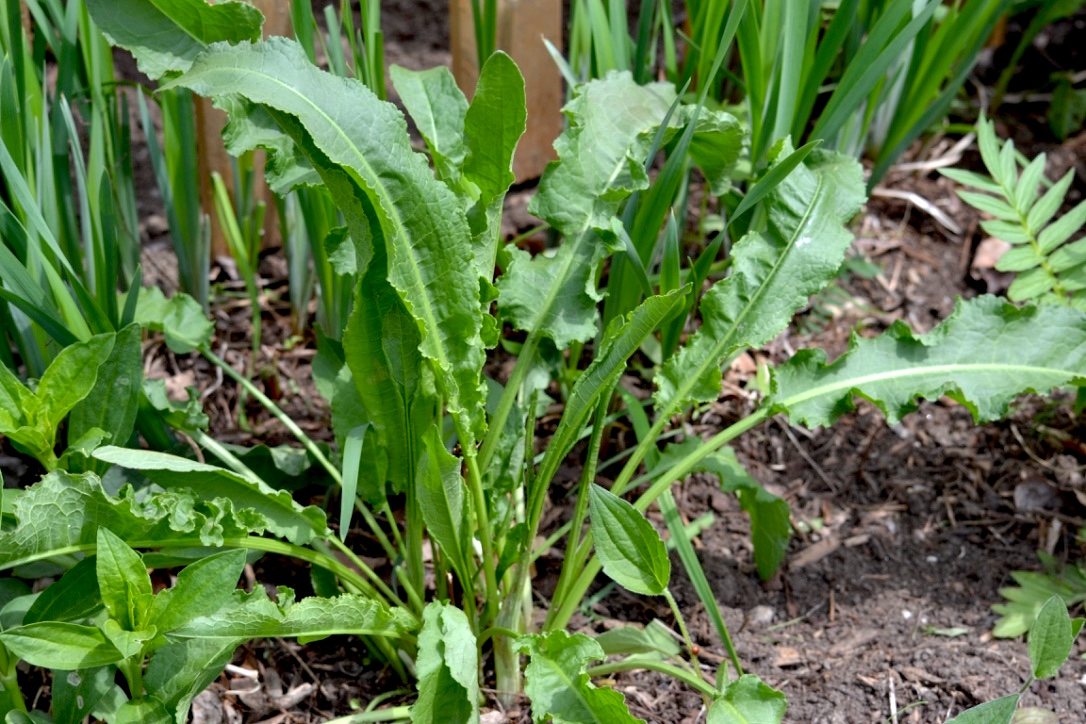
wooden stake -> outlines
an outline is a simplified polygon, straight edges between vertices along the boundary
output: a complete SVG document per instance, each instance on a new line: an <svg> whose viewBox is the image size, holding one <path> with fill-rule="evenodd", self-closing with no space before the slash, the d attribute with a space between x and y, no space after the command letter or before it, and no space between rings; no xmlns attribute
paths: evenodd
<svg viewBox="0 0 1086 724"><path fill-rule="evenodd" d="M223 146L222 131L228 120L224 112L214 107L208 98L197 97L195 105L195 116L198 138L198 171L200 179L200 205L211 220L211 258L230 255L229 247L214 210L214 194L211 179L211 172L219 172L232 198L235 192L231 158ZM263 174L265 152L258 150L255 157L254 190L256 197L265 201L266 207L263 244L265 248L278 246L280 242L274 195L267 186ZM265 18L263 36L289 36L293 34L288 3L277 0L247 0L262 12Z"/></svg>
<svg viewBox="0 0 1086 724"><path fill-rule="evenodd" d="M543 42L544 37L562 51L562 0L498 0L497 47L509 53L518 66L525 80L527 107L527 129L517 148L513 169L518 183L541 176L548 161L556 158L552 143L562 131L564 122L561 109L565 101L561 75ZM454 75L460 88L470 99L474 92L478 75L472 8L473 0L450 0L450 39Z"/></svg>

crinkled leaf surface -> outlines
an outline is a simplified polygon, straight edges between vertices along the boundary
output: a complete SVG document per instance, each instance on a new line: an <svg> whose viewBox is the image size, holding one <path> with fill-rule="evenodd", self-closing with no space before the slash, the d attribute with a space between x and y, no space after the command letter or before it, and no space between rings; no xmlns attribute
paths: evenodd
<svg viewBox="0 0 1086 724"><path fill-rule="evenodd" d="M417 724L461 723L476 724L479 720L478 648L467 617L461 610L447 603L432 601L423 611L423 626L418 639L418 657L416 663L419 697L411 710L411 720Z"/></svg>
<svg viewBox="0 0 1086 724"><path fill-rule="evenodd" d="M93 549L99 526L104 526L127 542L139 541L164 545L176 540L184 540L189 545L220 546L225 538L264 532L264 517L245 510L236 510L231 499L220 497L203 500L184 490L171 491L140 498L128 487L121 490L118 498L103 491L99 478L95 474L72 475L59 471L48 474L18 497L14 504L15 528L0 534L0 571L76 546Z"/></svg>
<svg viewBox="0 0 1086 724"><path fill-rule="evenodd" d="M298 602L292 601L293 594L281 595L278 602L270 601L261 588L249 595L239 590L233 594L233 600L214 614L192 620L168 634L173 639L193 638L237 640L272 637L296 637L303 643L335 635L380 636L397 637L417 626L417 620L405 609L389 608L376 601L358 595L346 594L333 598L310 597Z"/></svg>
<svg viewBox="0 0 1086 724"><path fill-rule="evenodd" d="M231 471L165 453L106 446L95 451L94 458L139 472L165 488L188 489L208 499L224 494L232 500L237 508L250 510L265 518L267 530L297 544L304 544L327 533L327 526L324 512L313 506L302 507L294 501L289 492L275 490L261 482L249 479Z"/></svg>
<svg viewBox="0 0 1086 724"><path fill-rule="evenodd" d="M156 79L167 73L187 70L195 57L209 44L218 41L238 42L259 39L263 17L255 7L241 2L222 2L212 5L203 0L87 0L87 6L94 21L112 43L128 50L135 56L140 70L151 78Z"/></svg>
<svg viewBox="0 0 1086 724"><path fill-rule="evenodd" d="M334 76L312 67L299 44L280 37L256 44L214 45L176 83L208 97L239 96L296 119L315 148L362 192L379 225L387 251L389 280L420 327L422 354L434 363L451 412L467 414L477 435L482 432L485 390L480 378L484 355L480 335L482 312L478 299L479 285L471 264L464 263L472 258L470 231L462 208L451 191L434 177L424 157L412 151L404 117L393 105L379 101L361 82Z"/></svg>
<svg viewBox="0 0 1086 724"><path fill-rule="evenodd" d="M756 676L747 674L730 683L726 688L722 697L716 700L710 708L707 717L707 724L780 724L787 709L787 704L784 694L768 686Z"/></svg>
<svg viewBox="0 0 1086 724"><path fill-rule="evenodd" d="M564 109L570 125L554 144L560 160L550 163L528 208L564 234L565 241L554 254L531 256L520 250L510 250L512 259L498 284L501 311L517 329L542 332L562 350L575 341L586 341L595 335L599 294L596 288L596 268L602 259L622 247L615 230L615 215L622 201L633 191L647 188L649 182L643 164L655 130L663 120L674 97L674 88L661 84L638 86L628 73L611 73L605 79L582 84Z"/></svg>
<svg viewBox="0 0 1086 724"><path fill-rule="evenodd" d="M582 634L572 634L559 630L545 635L529 635L518 638L515 643L516 650L529 654L530 661L525 671L525 692L531 700L533 722L540 724L549 718L556 724L622 724L643 721L630 714L622 694L608 687L595 687L586 672L587 663L604 658L604 651L595 640Z"/></svg>
<svg viewBox="0 0 1086 724"><path fill-rule="evenodd" d="M951 316L928 334L915 336L903 322L895 322L888 331L873 339L853 338L848 352L832 364L825 364L825 354L819 350L804 350L773 372L773 391L767 403L807 426L827 426L853 407L855 395L872 401L893 424L915 409L917 398L935 399L945 394L964 404L979 423L1002 417L1016 396L1025 392L1044 393L1067 384L1086 385L1086 312L1051 305L1018 307L993 296L959 302Z"/></svg>
<svg viewBox="0 0 1086 724"><path fill-rule="evenodd" d="M703 325L679 352L663 365L657 377L656 414L668 415L689 402L715 400L720 392L721 376L719 366L729 355L744 347L758 347L769 341L788 325L795 313L836 274L853 236L844 225L856 214L865 198L862 170L854 159L839 154L815 151L789 174L762 202L767 210L768 228L764 234L750 232L733 247L731 276L715 284L702 298L700 310ZM793 149L786 143L777 148L774 160L786 158Z"/></svg>
<svg viewBox="0 0 1086 724"><path fill-rule="evenodd" d="M466 154L464 142L464 125L468 102L448 67L440 66L420 71L414 71L394 64L389 66L390 77L403 103L430 151L438 176L453 185L458 181Z"/></svg>
<svg viewBox="0 0 1086 724"><path fill-rule="evenodd" d="M667 587L670 575L670 563L666 549L658 533L644 516L629 503L596 484L589 487L589 512L595 548L605 573L617 583L630 591L646 595L661 595Z"/></svg>

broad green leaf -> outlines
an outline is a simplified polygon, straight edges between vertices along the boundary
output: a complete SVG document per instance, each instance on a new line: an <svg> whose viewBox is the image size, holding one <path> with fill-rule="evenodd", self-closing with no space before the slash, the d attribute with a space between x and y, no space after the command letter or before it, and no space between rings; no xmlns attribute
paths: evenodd
<svg viewBox="0 0 1086 724"><path fill-rule="evenodd" d="M386 481L391 482L394 492L403 493L413 480L421 450L419 439L432 420L435 404L432 395L426 394L419 330L400 298L385 278L384 250L377 250L366 274L358 288L353 311L343 336L345 359L365 417L375 428L377 442L388 462L381 480L368 480L362 496L371 504L383 500ZM371 476L379 469L369 464L367 474Z"/></svg>
<svg viewBox="0 0 1086 724"><path fill-rule="evenodd" d="M167 346L176 354L187 354L206 344L210 339L214 331L214 326L207 318L199 303L187 295L178 293L167 299L158 287L142 288L136 308L135 321L147 329L163 333Z"/></svg>
<svg viewBox="0 0 1086 724"><path fill-rule="evenodd" d="M84 558L71 568L57 581L41 592L24 616L23 623L28 624L46 621L59 621L74 622L88 618L103 605L97 579L97 562L94 554Z"/></svg>
<svg viewBox="0 0 1086 724"><path fill-rule="evenodd" d="M707 724L780 724L788 707L784 694L768 686L756 676L747 674L730 683L725 689L722 697L716 700L710 708L707 717Z"/></svg>
<svg viewBox="0 0 1086 724"><path fill-rule="evenodd" d="M647 189L649 181L643 165L654 133L666 115L674 96L674 88L663 84L637 86L629 73L610 73L605 80L592 81L576 88L574 98L563 108L570 125L554 144L560 161L550 163L528 208L564 234L565 240L554 255L529 256L526 252L510 249L511 261L498 283L500 309L516 329L541 332L563 350L575 341L586 341L595 335L599 294L596 289L596 270L601 259L623 248L613 226L620 223L614 217L624 199L634 191Z"/></svg>
<svg viewBox="0 0 1086 724"><path fill-rule="evenodd" d="M27 417L31 425L43 433L50 443L54 442L56 429L71 409L88 395L94 387L101 365L107 360L114 345L114 334L104 334L92 337L86 341L70 345L60 352L46 370L39 383Z"/></svg>
<svg viewBox="0 0 1086 724"><path fill-rule="evenodd" d="M173 83L210 97L239 96L295 119L332 168L316 166L326 181L329 173L345 176L364 193L366 203L376 219L387 250L389 279L420 326L422 352L438 369L437 377L453 415L466 415L475 434L482 433L485 389L480 379L484 356L480 333L483 313L478 302L479 281L465 260L472 258L470 232L462 209L450 190L433 176L424 157L412 151L403 116L393 105L379 101L362 83L321 72L309 63L300 44L279 37L258 44L230 46L219 44L200 56L185 75Z"/></svg>
<svg viewBox="0 0 1086 724"><path fill-rule="evenodd" d="M469 103L459 88L452 73L447 67L441 66L421 71L415 71L393 64L389 68L390 77L401 100L430 151L438 177L453 185L458 182L466 153L464 142L464 123Z"/></svg>
<svg viewBox="0 0 1086 724"><path fill-rule="evenodd" d="M513 158L518 143L526 128L526 106L524 81L515 63L503 52L499 51L492 54L483 65L474 96L464 118L464 137L467 153L463 166L464 178L478 187L479 197L467 216L476 239L475 266L479 276L488 282L493 278L495 261L500 238L503 204L506 192L515 179L512 169Z"/></svg>
<svg viewBox="0 0 1086 724"><path fill-rule="evenodd" d="M11 629L0 634L0 642L19 658L35 666L52 669L75 670L103 666L121 661L123 656L97 627L58 622L41 622Z"/></svg>
<svg viewBox="0 0 1086 724"><path fill-rule="evenodd" d="M128 630L122 627L116 620L110 618L103 622L99 627L106 637L126 659L142 656L152 648L150 644L158 637L158 630L153 626L136 630Z"/></svg>
<svg viewBox="0 0 1086 724"><path fill-rule="evenodd" d="M237 42L259 39L263 16L253 6L239 2L224 2L209 5L205 0L87 0L87 7L94 21L112 43L128 50L134 55L141 71L154 80L168 73L187 70L196 56L210 44L219 41Z"/></svg>
<svg viewBox="0 0 1086 724"><path fill-rule="evenodd" d="M112 666L102 666L76 671L57 670L53 672L52 693L51 701L55 721L59 723L74 722L82 722L90 713L103 697L114 685L116 669Z"/></svg>
<svg viewBox="0 0 1086 724"><path fill-rule="evenodd" d="M188 388L189 399L185 402L174 402L169 399L165 386L165 380L145 380L143 384L143 395L151 409L157 412L165 424L172 428L187 432L195 430L207 431L209 424L209 420L200 403L198 391L192 387Z"/></svg>
<svg viewBox="0 0 1086 724"><path fill-rule="evenodd" d="M246 556L244 550L232 550L218 553L190 564L179 573L175 584L172 588L162 591L157 595L152 605L148 623L167 634L192 619L215 613L231 599L245 564Z"/></svg>
<svg viewBox="0 0 1086 724"><path fill-rule="evenodd" d="M1065 604L1059 596L1053 596L1044 604L1030 630L1028 639L1030 660L1033 668L1033 675L1039 680L1054 677L1070 654L1075 637L1072 633L1072 623Z"/></svg>
<svg viewBox="0 0 1086 724"><path fill-rule="evenodd" d="M135 631L144 627L152 596L152 584L146 567L139 554L106 528L100 526L97 536L96 572L101 599L110 617L128 631Z"/></svg>
<svg viewBox="0 0 1086 724"><path fill-rule="evenodd" d="M469 557L471 553L470 544L470 507L461 473L461 461L446 450L436 426L432 426L422 438L423 448L416 478L416 496L427 531L462 581L470 580Z"/></svg>
<svg viewBox="0 0 1086 724"><path fill-rule="evenodd" d="M531 699L532 719L536 724L540 724L549 718L556 724L624 724L643 721L630 715L622 694L610 688L593 686L585 670L589 662L604 658L604 651L596 641L582 634L572 634L559 630L545 635L529 635L518 638L515 643L516 650L529 654L530 661L525 671L525 694Z"/></svg>
<svg viewBox="0 0 1086 724"><path fill-rule="evenodd" d="M0 364L0 434L9 434L25 424L24 416L28 407L28 401L33 397L33 393L10 371L6 365Z"/></svg>
<svg viewBox="0 0 1086 724"><path fill-rule="evenodd" d="M632 505L598 485L592 484L589 490L589 513L594 544L605 573L617 583L630 591L646 595L661 595L667 587L670 575L670 563L666 549L656 530Z"/></svg>
<svg viewBox="0 0 1086 724"><path fill-rule="evenodd" d="M105 446L93 452L96 459L139 472L163 487L192 491L209 501L222 495L230 498L237 509L253 511L264 518L267 530L296 544L304 544L326 535L327 527L324 512L313 506L302 507L293 500L289 492L275 490L261 482L252 480L225 469L164 453Z"/></svg>
<svg viewBox="0 0 1086 724"><path fill-rule="evenodd" d="M797 167L762 200L768 214L768 227L764 235L752 231L734 246L731 276L713 286L704 296L700 305L702 326L686 345L662 367L657 377L656 413L665 417L689 402L714 400L720 395L720 364L739 348L763 345L784 329L798 310L833 277L843 260L852 237L845 225L858 210L865 197L861 169L854 160L835 153L812 151L805 162ZM770 157L776 162L790 154L792 148L786 143L777 146Z"/></svg>
<svg viewBox="0 0 1086 724"><path fill-rule="evenodd" d="M144 680L147 688L158 698L177 724L186 724L192 700L216 679L230 661L241 640L220 640L187 639L170 643L154 651L148 664Z"/></svg>
<svg viewBox="0 0 1086 724"><path fill-rule="evenodd" d="M168 724L172 719L163 704L155 696L149 696L142 699L131 700L123 704L110 719L111 724Z"/></svg>
<svg viewBox="0 0 1086 724"><path fill-rule="evenodd" d="M787 502L770 493L755 479L750 475L738 460L732 447L725 447L700 461L692 470L716 474L724 491L736 493L743 509L750 516L755 565L761 578L767 579L775 573L783 560L791 537L790 510ZM696 453L704 442L697 438L687 438L681 442L668 444L650 471L650 476L662 474L688 456Z"/></svg>
<svg viewBox="0 0 1086 724"><path fill-rule="evenodd" d="M949 720L946 724L1009 724L1013 721L1020 695L1014 694L991 701L970 709Z"/></svg>
<svg viewBox="0 0 1086 724"><path fill-rule="evenodd" d="M710 190L713 195L720 196L725 194L731 189L731 175L742 151L746 132L738 120L730 113L701 108L688 151L689 156L702 171L710 185ZM687 119L693 107L685 106Z"/></svg>
<svg viewBox="0 0 1086 724"><path fill-rule="evenodd" d="M411 721L420 724L456 723L477 724L479 720L479 701L478 648L467 617L461 610L447 603L433 601L423 610L423 624L418 641L418 657L416 663L419 697L411 709Z"/></svg>
<svg viewBox="0 0 1086 724"><path fill-rule="evenodd" d="M110 355L99 369L95 384L88 395L73 408L69 416L68 431L69 444L79 439L93 428L98 428L109 434L111 442L121 445L127 444L132 434L138 409L143 377L142 356L142 331L138 324L132 324L117 333Z"/></svg>
<svg viewBox="0 0 1086 724"><path fill-rule="evenodd" d="M604 632L595 637L606 656L650 653L658 653L668 657L680 655L680 646L673 636L656 618L644 628L637 628L633 626L621 626Z"/></svg>
<svg viewBox="0 0 1086 724"><path fill-rule="evenodd" d="M224 497L203 500L186 491L165 492L140 498L127 486L115 497L105 492L98 477L93 474L73 475L54 471L29 488L16 499L14 506L15 526L9 531L0 532L0 570L71 551L73 546L86 550L94 550L99 526L105 527L127 542L142 541L147 545L162 546L181 539L187 545L222 546L224 538L245 536L265 530L265 518L249 511L236 509L232 501Z"/></svg>
<svg viewBox="0 0 1086 724"><path fill-rule="evenodd" d="M260 588L252 594L235 591L231 602L214 614L195 619L169 633L172 639L240 640L274 637L297 637L302 644L334 635L383 636L396 638L417 626L415 618L404 609L388 608L374 600L347 593L334 598L309 597L295 604L292 593L281 597L279 602L272 602Z"/></svg>
<svg viewBox="0 0 1086 724"><path fill-rule="evenodd" d="M935 399L945 394L965 405L979 423L1003 417L1015 396L1028 391L1044 393L1058 386L1086 383L1086 313L1052 305L1017 307L995 297L984 296L959 303L951 316L930 332L916 337L902 321L875 339L853 338L848 352L831 365L825 365L825 354L819 350L804 350L773 372L773 391L767 403L807 426L827 426L853 407L853 396L861 396L877 405L893 424L915 409L917 398Z"/></svg>

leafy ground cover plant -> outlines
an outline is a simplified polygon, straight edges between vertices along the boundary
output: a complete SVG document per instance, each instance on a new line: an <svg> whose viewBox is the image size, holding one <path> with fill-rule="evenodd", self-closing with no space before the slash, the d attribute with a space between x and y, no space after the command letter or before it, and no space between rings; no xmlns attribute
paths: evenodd
<svg viewBox="0 0 1086 724"><path fill-rule="evenodd" d="M830 425L862 395L896 422L922 399L949 395L983 421L1001 416L1019 392L1086 383L1086 317L1068 306L1017 307L989 296L961 304L943 325L919 337L900 322L878 338L854 339L849 352L830 365L820 350L804 350L770 374L759 410L711 437L659 446L675 417L720 393L721 367L734 353L769 342L837 271L852 240L846 225L863 203L865 182L855 160L817 149L798 160L786 139L769 151L777 182L749 195L749 229L733 248L729 276L703 292L677 282L600 326L598 278L605 258L625 248L619 215L628 196L649 186L644 162L662 128L668 134L674 97L620 73L580 86L566 110L570 122L531 208L564 236L558 248L538 256L500 243L498 222L524 117L523 80L507 55L490 56L470 105L445 70L395 73L434 162L413 151L403 116L358 82L319 71L293 40L213 44L199 33L227 20L231 3L211 6L195 0L117 0L91 6L96 20L120 44L159 63L166 85L213 97L231 113L227 142L238 153L260 145L275 152L271 178L284 193L298 184L320 184L336 202L346 224L329 242L329 261L360 280L341 340L324 339L314 375L331 404L336 453L323 450L249 381L218 358L172 301L145 308L147 324L204 355L278 416L342 490L336 535L322 510L302 506L262 481L242 459L206 436L198 440L222 465L115 446L95 448L91 457L141 485L107 493L99 476L52 474L17 497L0 542L4 568L100 550L97 529L105 526L127 546L177 557L179 548L240 548L293 555L332 572L355 601L405 629L396 637L351 625L386 663L418 683L415 721L477 720L480 662L493 655L500 691L528 693L535 719L633 721L620 692L592 683L593 675L636 668L663 670L703 694L711 721L781 720L784 698L744 671L735 653L710 677L686 634L685 653L633 628L597 638L565 630L599 570L632 592L669 599L670 565L663 542L643 513L655 502L675 526L670 487L696 469L710 470L736 495L751 518L758 572L767 577L780 565L789 537L787 505L764 490L739 464L727 443L775 413L808 425ZM656 371L652 418L636 404L625 411L641 430L610 490L595 484L614 394L631 356L687 303L702 323ZM538 418L560 355L577 344L592 350L586 366L571 381L560 420L541 455L534 445ZM575 455L582 469L573 521L539 542L544 510L559 468ZM531 566L538 553L566 539L560 581L542 626L532 630ZM368 567L346 542L356 514L388 556L390 581ZM505 326L518 333L517 359L505 384L483 376L488 350L500 343ZM672 535L726 646L729 636L688 539ZM31 515L34 505L57 507L62 497L79 526ZM152 9L169 33L133 32L129 19ZM267 630L237 625L227 630L236 641ZM433 554L433 589L422 557L427 542Z"/></svg>

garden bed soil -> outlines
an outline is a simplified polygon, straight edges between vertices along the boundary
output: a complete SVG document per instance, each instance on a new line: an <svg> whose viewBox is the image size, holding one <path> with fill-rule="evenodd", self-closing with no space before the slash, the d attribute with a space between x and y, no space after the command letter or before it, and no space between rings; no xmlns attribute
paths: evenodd
<svg viewBox="0 0 1086 724"><path fill-rule="evenodd" d="M798 529L781 572L760 582L752 565L749 523L735 500L708 477L696 475L674 489L684 519L714 518L694 542L745 668L787 694L789 723L846 724L862 722L942 722L971 706L1018 690L1028 675L1026 643L992 638L993 605L1015 569L1038 569L1037 549L1071 560L1082 560L1073 534L1086 518L1086 420L1074 417L1064 399L1023 398L1008 421L974 427L967 410L948 400L931 402L892 428L871 405L862 404L830 430L804 431L773 418L736 441L738 457L765 487L788 500ZM714 434L752 409L755 397L746 388L759 361L779 362L798 348L818 345L834 356L846 350L850 328L874 335L898 318L924 332L949 314L956 296L1004 291L1007 281L986 260L975 213L956 199L947 181L923 171L891 174L882 187L915 194L948 214L961 228L953 234L910 200L875 195L857 222L853 253L878 265L882 272L870 278L844 275L836 284L842 294L824 295L766 350L740 357L725 374L722 398L685 422L687 434ZM350 713L373 702L410 703L411 691L374 663L358 641L341 637L301 647L291 641L253 641L239 650L230 669L195 701L193 722L315 722ZM312 438L330 440L329 414L311 383L312 338L297 337L286 301L286 270L278 256L268 255L262 264L264 343L255 365L264 388ZM291 442L291 435L259 407L248 407L250 431L237 429L237 389L199 357L176 357L159 344L150 344L145 366L148 377L164 378L175 397L194 385L204 399L216 439L242 444ZM625 694L632 713L650 722L705 722L702 698L680 683L651 671L618 674L610 683ZM624 622L674 621L663 599L640 598L608 586L601 575L589 605L573 618L572 628L594 633ZM386 8L386 58L414 68L448 61L443 32L420 33L419 0L400 0L404 14ZM1056 722L1086 722L1086 643L1081 642L1056 679L1032 684L1023 704L1056 712ZM215 306L216 351L240 371L249 364L249 312L239 283L225 267L219 280L227 293ZM1011 128L1028 152L1049 151L1055 165L1078 168L1079 178L1068 202L1080 200L1086 176L1086 134L1055 145L1027 110ZM676 556L672 556L673 588L706 664L723 663L724 651ZM176 271L149 193L145 270L166 291L176 290ZM307 571L296 563L268 556L251 573L259 583L294 585L302 596L309 587ZM571 516L571 489L579 468L558 475L546 519L554 529ZM484 722L531 721L526 700L503 709L490 689ZM510 235L533 226L524 208L531 189L509 195ZM553 551L538 559L536 588L545 594L553 587L561 561ZM949 142L916 148L912 162L936 158L951 149ZM427 9L444 22L445 8L429 2ZM16 460L0 455L9 479ZM359 533L350 541L365 552L368 543ZM975 153L967 152L963 164L977 166ZM48 682L41 679L38 696L48 696ZM35 471L22 468L18 477L31 479ZM649 517L664 532L658 514Z"/></svg>

